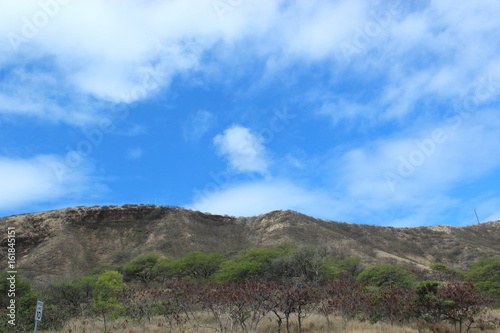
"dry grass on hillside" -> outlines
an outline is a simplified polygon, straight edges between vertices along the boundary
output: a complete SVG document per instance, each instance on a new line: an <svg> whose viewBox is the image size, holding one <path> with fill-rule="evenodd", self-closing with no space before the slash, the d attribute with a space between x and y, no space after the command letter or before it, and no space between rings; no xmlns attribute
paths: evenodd
<svg viewBox="0 0 500 333"><path fill-rule="evenodd" d="M211 333L215 332L216 323L206 317L201 319L203 327L199 327L189 323L182 327L175 326L171 327L163 317L156 317L149 321L135 322L131 320L120 319L108 323L108 331L115 333L138 333L147 332L158 333L162 332L181 333ZM451 333L455 332L452 325L445 323L439 323L432 326L425 326L416 323L414 324L401 326L397 325L391 326L385 323L370 324L369 322L362 322L356 320L348 322L347 332L356 333L413 333L424 332ZM344 332L341 317L336 317L330 318L331 326L328 327L326 319L322 316L314 314L304 318L302 329L302 333L315 333ZM85 333L101 333L105 331L101 320L94 318L89 318L85 319L74 319L67 323L61 330L55 331L43 331L46 333L53 333L57 332L74 333L78 332ZM271 316L267 316L260 323L257 330L250 332L261 333L275 333L277 329L276 319ZM490 333L499 332L494 329L490 330L471 329L471 333ZM500 310L494 310L487 315L500 318ZM297 332L297 327L295 319L291 326L291 332ZM282 332L287 332L283 323ZM235 329L234 332L240 332L241 330Z"/></svg>
<svg viewBox="0 0 500 333"><path fill-rule="evenodd" d="M170 258L179 258L192 251L213 252L228 254L245 249L260 247L275 247L286 243L307 247L325 246L332 255L360 257L365 265L391 261L416 269L427 275L429 265L440 262L455 270L465 270L480 259L500 255L500 221L462 227L436 226L431 227L397 228L321 220L291 211L276 211L252 217L234 217L206 214L177 207L164 207L149 205L125 205L120 207L112 206L80 207L0 218L0 224L8 224L16 228L16 242L23 245L19 248L19 266L23 267L26 280L39 285L54 281L75 279L92 273L95 267L127 264L133 258L154 252ZM7 233L0 233L0 261L5 260L7 245Z"/></svg>

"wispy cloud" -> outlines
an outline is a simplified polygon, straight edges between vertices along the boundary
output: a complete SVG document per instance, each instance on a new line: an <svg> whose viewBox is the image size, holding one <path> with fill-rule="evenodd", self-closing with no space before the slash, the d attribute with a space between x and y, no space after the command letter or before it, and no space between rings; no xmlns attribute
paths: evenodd
<svg viewBox="0 0 500 333"><path fill-rule="evenodd" d="M205 110L199 110L185 122L183 128L183 133L185 141L198 141L214 124L216 117L211 113Z"/></svg>
<svg viewBox="0 0 500 333"><path fill-rule="evenodd" d="M81 166L77 169L73 168L69 173L66 167L64 171L62 169L64 161L60 157L51 155L39 155L34 157L25 159L0 156L0 209L6 210L47 201L55 202L69 196L80 196L92 192L95 194L103 189L102 186L89 179L89 171L88 166Z"/></svg>
<svg viewBox="0 0 500 333"><path fill-rule="evenodd" d="M0 74L0 114L11 116L16 115L34 117L52 122L63 122L78 126L91 124L99 121L106 117L106 115L97 113L96 108L102 107L101 103L91 100L87 97L80 94L72 94L70 86L69 91L61 89L60 80L65 79L60 77L58 73L52 73L37 69L19 68L15 69L7 68L4 73L4 80Z"/></svg>
<svg viewBox="0 0 500 333"><path fill-rule="evenodd" d="M379 211L392 211L396 206L398 210L408 209L407 214L412 215L419 211L432 211L435 217L452 210L459 202L467 200L468 196L457 192L459 188L479 181L500 167L500 158L492 153L500 144L500 123L495 115L496 111L484 111L468 119L467 123L463 123L459 128L447 122L428 126L419 130L388 139L378 140L368 145L348 151L340 159L336 158L330 163L338 166L335 170L339 184L346 195L345 200L352 203L357 202L358 206L372 213Z"/></svg>
<svg viewBox="0 0 500 333"><path fill-rule="evenodd" d="M460 93L460 89L498 59L495 37L489 32L500 29L500 24L493 13L497 10L494 2L482 1L473 5L452 3L447 1L433 2L410 11L411 5L401 1L371 3L364 1L343 1L314 3L301 1L284 6L282 1L248 2L235 8L221 20L211 1L202 1L194 8L184 1L177 0L163 3L124 1L119 8L108 2L71 2L59 5L52 15L48 15L44 5L2 4L0 32L5 36L13 33L23 37L23 26L30 23L38 31L15 49L4 43L2 55L4 62L18 70L22 69L19 57L32 64L42 61L48 65L37 67L40 74L51 78L51 89L40 89L43 99L61 108L61 98L52 93L63 87L70 88L71 95L80 96L76 101L87 98L113 103L143 100L169 87L173 77L208 70L218 65L202 60L207 53L214 52L228 59L251 54L279 61L286 67L294 65L298 62L327 61L332 63L332 73L341 75L346 70L364 71L367 80L376 79L382 93L366 100L367 105L376 105L385 109L385 116L390 118L403 116L414 111L414 104L421 97L430 94L446 97ZM43 26L37 27L32 18L39 12L51 17ZM346 58L345 44L356 49L354 55ZM16 99L11 105L21 105L22 96L10 96ZM3 79L13 85L17 80L12 77ZM29 108L25 106L16 109L25 114ZM225 52L216 46L220 43L226 45ZM473 46L465 48L460 45L471 43ZM244 42L245 52L239 47ZM136 17L148 17L138 21Z"/></svg>
<svg viewBox="0 0 500 333"><path fill-rule="evenodd" d="M346 121L351 121L358 120L359 117L371 119L373 115L374 110L367 105L361 104L363 103L353 101L349 101L343 98L339 97L337 101L328 101L323 103L317 112L320 115L327 116L331 118L333 125L337 125L341 122Z"/></svg>

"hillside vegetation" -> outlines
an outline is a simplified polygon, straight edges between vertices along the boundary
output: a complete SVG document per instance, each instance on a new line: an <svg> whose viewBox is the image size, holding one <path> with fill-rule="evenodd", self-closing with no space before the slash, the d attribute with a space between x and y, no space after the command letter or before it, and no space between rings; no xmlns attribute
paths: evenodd
<svg viewBox="0 0 500 333"><path fill-rule="evenodd" d="M321 246L332 253L340 253L345 257L360 257L366 265L377 263L398 263L411 266L417 269L427 270L431 264L442 263L455 270L465 270L480 259L500 256L500 221L462 227L440 226L405 228L398 228L328 221L314 218L292 211L276 211L253 217L237 217L213 215L179 208L147 205L123 205L125 206L80 207L0 218L0 225L15 226L19 268L23 271L26 279L36 284L76 278L89 274L96 266L120 265L142 255L154 253L173 258L178 258L192 251L227 253L258 247L272 247L287 243L299 246ZM1 260L5 261L7 242L7 232L0 234Z"/></svg>
<svg viewBox="0 0 500 333"><path fill-rule="evenodd" d="M5 319L0 324L0 330L29 331L33 325L33 311L37 298L45 301L44 319L39 326L43 330L97 332L142 332L146 331L203 332L207 330L219 332L362 332L492 332L500 328L500 320L495 314L500 303L500 258L498 221L460 228L445 226L406 228L381 227L320 220L290 211L276 211L254 217L240 218L207 214L174 207L140 206L127 205L120 207L83 207L3 218L1 222L15 232L16 268L20 271L16 279L17 323L13 328ZM4 319L8 317L8 290L11 286L6 272L0 278L0 313ZM6 236L0 241L5 253L13 253L13 243Z"/></svg>
<svg viewBox="0 0 500 333"><path fill-rule="evenodd" d="M9 329L13 332L23 332L33 327L33 309L37 299L45 300L45 318L39 328L67 331L98 332L102 329L106 332L119 331L133 332L146 331L146 325L152 322L172 332L199 332L201 328L220 332L318 332L351 331L354 327L369 327L370 331L389 331L450 332L453 326L455 332L493 332L500 327L500 319L491 315L491 310L500 305L499 281L500 257L487 258L476 263L466 272L455 271L443 264L432 264L431 273L417 275L407 267L393 264L377 264L363 267L361 259L330 253L323 248L299 247L289 244L273 248L255 248L227 254L191 252L178 259L169 258L153 253L138 257L126 264L113 267L97 267L92 274L79 278L35 287L19 278L16 300L18 312L16 326L9 327L6 320L0 322L0 329ZM0 315L7 318L9 299L5 291L9 289L8 274L0 276ZM147 331L156 331L149 325Z"/></svg>

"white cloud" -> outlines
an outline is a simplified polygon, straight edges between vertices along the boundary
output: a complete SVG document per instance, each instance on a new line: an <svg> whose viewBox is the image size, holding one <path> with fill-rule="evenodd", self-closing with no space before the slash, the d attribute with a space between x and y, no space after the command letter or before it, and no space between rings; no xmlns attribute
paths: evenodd
<svg viewBox="0 0 500 333"><path fill-rule="evenodd" d="M58 81L60 78L56 73L50 74L39 70L11 69L8 73L9 81L3 81L0 78L0 114L9 115L19 115L30 116L57 122L60 121L76 125L85 125L91 123L95 123L103 119L105 115L95 112L100 103L94 101L90 101L87 97L80 95L67 96L65 92L60 89ZM60 104L60 100L68 99L72 103L72 107L68 107L68 100Z"/></svg>
<svg viewBox="0 0 500 333"><path fill-rule="evenodd" d="M498 68L500 49L493 32L500 29L500 22L494 13L498 13L500 9L497 1L483 1L471 3L460 3L449 1L432 1L423 6L413 7L408 2L394 1L399 4L398 10L391 14L376 35L370 36L367 29L371 23L381 22L384 4L389 7L391 2L368 6L359 6L354 17L358 23L346 26L352 35L348 43L355 46L356 51L346 64L337 59L332 68L337 69L331 73L339 78L333 81L342 84L346 74L363 84L369 85L370 91L363 94L363 99L357 99L357 108L348 108L349 113L334 113L335 125L340 120L362 119L368 117L382 123L389 121L405 119L409 116L423 113L422 106L443 103L451 104L476 86L479 79L494 76L498 82L500 75ZM345 95L344 91L340 92L329 89L323 95L331 95L323 104L337 106ZM332 48L323 53L328 54L325 59L335 59L335 49ZM367 108L377 111L377 117L363 111ZM359 44L359 36L363 36L364 42ZM323 114L333 116L329 111Z"/></svg>
<svg viewBox="0 0 500 333"><path fill-rule="evenodd" d="M255 134L251 133L249 129L247 128L235 125L227 129L221 134L217 135L214 139L214 142L217 147L219 154L227 156L230 165L233 169L239 172L256 172L264 175L268 175L269 162L266 150L262 142L262 138Z"/></svg>
<svg viewBox="0 0 500 333"><path fill-rule="evenodd" d="M344 61L344 54L341 47L342 43L351 43L357 29L362 26L366 21L368 13L369 3L362 1L313 2L307 1L299 1L285 15L290 21L284 26L288 29L285 40L287 51L297 56L316 60L335 57ZM297 22L291 26L290 22Z"/></svg>
<svg viewBox="0 0 500 333"><path fill-rule="evenodd" d="M0 35L6 37L0 47L0 114L30 116L83 125L105 116L103 111L113 103L139 101L168 90L173 79L180 76L193 85L190 74L208 72L210 79L234 83L232 75L246 75L247 67L238 67L240 58L267 60L268 66L264 78L273 78L274 71L321 68L326 79L316 96L328 95L328 99L319 101L323 106L319 112L333 119L334 123L361 118L383 123L412 116L430 119L445 105L449 106L474 92L480 78L493 77L495 89L482 103L496 100L500 92L500 47L496 32L500 30L499 1L432 1L418 4L402 1L387 2L350 1L235 1L222 12L213 6L213 0L198 1L194 7L190 1L68 1L50 9L39 3L60 3L55 1L0 1ZM376 211L393 205L438 207L435 202L456 203L450 191L465 179L478 179L499 168L498 148L500 127L494 111L484 112L478 109L457 131L443 125L449 137L409 175L391 189L383 175L388 171L397 173L400 157L407 158L419 148L414 142L427 139L433 130L432 125L418 130L406 128L406 132L353 149L335 160L336 196L341 188L347 193L344 202ZM218 135L214 141L220 153L228 158L230 166L238 172L253 172L268 175L270 160L261 139L244 127L235 126ZM19 193L11 197L12 201L35 200L34 193L57 197L80 182L55 182L40 158L25 160L2 158L3 175L19 167L21 175ZM184 129L185 137L195 139L205 135L214 120L210 113L200 110ZM277 192L276 187L248 186L230 189L243 198L245 193ZM25 41L14 50L8 40L14 33ZM294 193L308 194L289 184L283 187ZM354 54L346 54L346 44L353 46ZM44 16L48 18L47 23L33 22ZM429 215L420 211L419 219ZM17 193L11 183L9 191ZM220 192L220 198L230 192Z"/></svg>
<svg viewBox="0 0 500 333"><path fill-rule="evenodd" d="M299 211L303 213L316 215L329 216L334 217L340 209L333 204L324 193L311 191L305 189L285 180L276 180L272 181L261 181L235 185L225 188L213 193L209 193L205 196L196 198L194 202L187 207L205 212L217 214L227 214L237 216L252 216L265 213L274 210L284 210L289 209Z"/></svg>
<svg viewBox="0 0 500 333"><path fill-rule="evenodd" d="M81 195L87 192L92 183L88 178L88 171L83 165L76 168L69 168L63 159L52 155L39 155L32 158L27 159L0 157L0 209L6 210L33 204L52 202L63 200L70 195ZM97 188L101 190L99 185L91 190L95 193Z"/></svg>
<svg viewBox="0 0 500 333"><path fill-rule="evenodd" d="M433 1L421 10L405 16L391 26L384 42L391 52L383 66L389 68L391 74L390 83L384 90L382 104L391 106L385 115L391 118L404 116L409 113L418 111L415 107L417 101L427 96L431 96L447 101L454 98L459 98L465 91L475 84L478 78L490 75L490 66L499 59L499 48L491 32L500 29L500 23L495 14L500 9L495 1L483 1L471 3L458 3L451 1ZM392 67L395 59L398 65Z"/></svg>
<svg viewBox="0 0 500 333"><path fill-rule="evenodd" d="M21 58L25 62L49 61L48 72L56 71L63 75L58 83L67 90L69 84L74 92L113 102L133 102L145 98L167 86L175 75L186 73L198 69L201 55L220 41L231 43L244 38L249 33L260 33L269 28L279 3L249 3L236 8L221 19L212 1L199 1L196 6L182 0L163 2L122 1L118 6L114 2L102 1L81 2L73 1L62 4L54 0L50 9L37 3L7 2L0 3L0 33L15 41L13 45L3 42L1 64L8 62L10 66L16 66Z"/></svg>
<svg viewBox="0 0 500 333"><path fill-rule="evenodd" d="M295 185L291 178L233 184L222 188L218 187L209 192L199 192L190 208L214 213L249 216L277 209L292 209L323 218L359 223L372 223L396 226L409 226L438 224L445 220L454 221L458 225L471 224L472 208L477 207L484 215L483 220L496 219L498 204L487 195L483 198L464 195L459 188L477 183L500 168L500 156L491 153L500 145L500 124L495 110L482 110L472 114L460 123L444 121L438 125L418 126L390 139L378 140L334 157L324 165L308 166L310 172L324 179L323 185L316 181L314 191ZM387 179L388 172L396 177L393 184ZM404 163L403 174L399 170Z"/></svg>
<svg viewBox="0 0 500 333"><path fill-rule="evenodd" d="M63 88L70 99L84 100L90 97L109 102L132 102L149 97L168 87L173 77L210 69L215 65L202 60L207 52L220 52L224 59L237 59L240 55L273 59L287 66L298 63L328 60L335 75L345 69L354 69L362 74L378 73L386 77L388 82L378 79L380 94L365 102L381 110L387 107L386 118L402 117L414 110L414 104L420 98L432 93L445 98L456 96L465 85L485 73L498 58L498 48L493 31L500 29L499 21L494 13L498 11L498 1L469 2L434 1L410 10L411 4L399 1L383 2L350 1L322 2L299 1L291 3L283 1L255 1L230 4L221 14L212 1L198 1L196 6L182 0L163 2L141 2L129 0L119 3L104 1L72 1L49 8L39 4L48 2L1 2L0 7L0 34L6 36L14 33L27 40L15 52L7 42L0 47L0 64L16 68L20 62L47 65L37 67L56 80L48 89L37 89L42 95L39 99L58 106L58 98L50 93ZM32 114L33 105L25 105L21 96L13 96L11 112ZM356 50L354 57L345 58L345 44L352 45ZM26 36L26 25L32 25L30 35ZM56 112L67 112L75 107L68 107ZM54 112L44 112L47 117L54 116ZM47 21L35 21L44 15ZM43 108L36 102L38 111Z"/></svg>
<svg viewBox="0 0 500 333"><path fill-rule="evenodd" d="M356 207L371 213L397 209L407 210L408 215L419 215L423 221L423 216L435 217L457 206L464 196L453 192L459 187L479 181L493 172L500 169L500 156L492 153L500 146L500 123L495 110L478 112L465 119L460 124L444 122L439 126L431 126L406 133L392 139L378 140L369 145L350 150L340 158L335 158L330 164L336 166L334 170L335 179L346 195L344 199L348 207Z"/></svg>

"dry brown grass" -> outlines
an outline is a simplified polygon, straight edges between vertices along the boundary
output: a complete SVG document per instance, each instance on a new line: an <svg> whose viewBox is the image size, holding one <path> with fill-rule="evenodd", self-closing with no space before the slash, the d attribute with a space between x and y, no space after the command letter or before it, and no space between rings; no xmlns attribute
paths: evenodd
<svg viewBox="0 0 500 333"><path fill-rule="evenodd" d="M150 321L144 320L139 322L128 319L120 319L108 322L108 332L119 333L140 333L145 332L158 333L162 332L179 333L214 333L216 325L212 317L205 313L201 313L198 318L201 326L190 323L183 326L170 326L164 317L155 317ZM455 333L452 325L444 322L433 324L424 324L415 322L410 324L392 326L387 323L378 323L374 324L354 320L347 323L347 332L354 333ZM318 314L311 314L303 320L302 333L317 333L344 332L341 317L330 317L330 328L325 318ZM84 319L74 319L70 321L60 330L42 331L46 333L54 333L58 332L71 333L103 333L104 329L102 321L96 318L86 318ZM274 315L267 315L260 323L256 331L251 331L251 333L273 333L277 332L277 325ZM494 318L500 323L500 308L489 312L482 317L486 319ZM489 327L491 328L481 330L477 328L471 330L470 333L493 333L498 332L498 327ZM291 332L298 332L295 317L291 323ZM282 332L287 332L283 323ZM240 330L236 329L232 332L243 332Z"/></svg>
<svg viewBox="0 0 500 333"><path fill-rule="evenodd" d="M202 328L192 324L187 324L181 327L176 326L171 327L163 317L155 317L149 323L147 320L139 322L123 319L116 320L108 323L108 328L110 332L119 333L165 332L180 333L213 333L216 326L214 322L206 317L202 318ZM362 322L355 320L347 323L347 332L358 333L415 333L419 332L418 328L414 325L401 326L397 325L391 326L385 323L372 324L368 322ZM331 326L328 327L326 319L322 316L314 314L304 318L302 332L307 333L343 332L342 319L335 317L330 318ZM44 331L47 333L64 332L69 333L100 333L104 331L103 323L100 320L91 318L85 319L74 319L67 323L61 330L55 331ZM274 316L268 316L260 322L256 333L273 333L277 331L277 325ZM292 332L297 332L297 325L294 319L291 324L291 328ZM234 330L234 332L241 332L241 330ZM282 332L286 331L284 326ZM420 332L431 332L428 330Z"/></svg>

